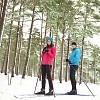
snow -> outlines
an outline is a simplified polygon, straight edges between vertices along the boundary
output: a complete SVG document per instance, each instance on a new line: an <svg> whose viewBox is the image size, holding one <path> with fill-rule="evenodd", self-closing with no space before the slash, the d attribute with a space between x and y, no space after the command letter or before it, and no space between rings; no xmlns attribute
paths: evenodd
<svg viewBox="0 0 100 100"><path fill-rule="evenodd" d="M54 85L54 90L57 95L56 94L56 97L52 96L48 97L44 96L37 96L34 98L27 98L29 97L21 99L19 98L15 98L14 95L30 95L30 96L34 94L34 91L37 79L36 77L32 77L26 76L26 78L24 79L21 78L21 76L16 76L13 78L12 79L12 84L10 85L8 85L8 76L3 75L5 74L0 74L0 100L34 100L32 99L37 100L41 99L46 100L48 100L46 99L51 100L51 99L54 100L62 100L60 99L66 100L64 99L69 100L88 100L86 99L91 100L100 100L100 85L96 84L91 84L89 83L87 84L93 93L94 93L95 97L93 97L83 82L81 85L77 84L77 88L78 94L82 94L78 96L74 95L73 96L69 95L58 95L59 94L65 93L69 91L70 91L71 88L70 81L68 82L64 82L64 80L62 84L57 80L55 80L53 81ZM37 85L37 87L36 91L40 91L41 85L41 81L39 81ZM49 88L48 87L48 82L47 80L46 88L46 92L48 92Z"/></svg>

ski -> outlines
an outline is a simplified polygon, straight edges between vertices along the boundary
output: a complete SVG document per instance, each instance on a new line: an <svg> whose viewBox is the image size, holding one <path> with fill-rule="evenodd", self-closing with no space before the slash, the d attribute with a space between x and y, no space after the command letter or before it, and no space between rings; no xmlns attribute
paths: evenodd
<svg viewBox="0 0 100 100"><path fill-rule="evenodd" d="M42 97L46 97L50 96L48 97L55 96L53 95L43 95L31 94L24 94L20 95L14 95L15 98L20 99L30 98L34 98L39 97L37 98ZM58 96L62 96L60 95L65 96L91 96L93 95L80 94L75 95L71 95L64 93L56 93L55 95Z"/></svg>
<svg viewBox="0 0 100 100"><path fill-rule="evenodd" d="M15 98L20 99L30 98L41 97L46 97L50 96L50 97L55 95L43 95L31 94L25 94L19 95L21 94L17 95L14 95Z"/></svg>
<svg viewBox="0 0 100 100"><path fill-rule="evenodd" d="M75 96L91 96L93 95L83 94L82 94L70 95L66 93L56 93L56 96L64 95Z"/></svg>
<svg viewBox="0 0 100 100"><path fill-rule="evenodd" d="M15 98L20 99L31 98L40 97L44 97L46 95L42 95L30 94L24 94L20 95L14 95Z"/></svg>

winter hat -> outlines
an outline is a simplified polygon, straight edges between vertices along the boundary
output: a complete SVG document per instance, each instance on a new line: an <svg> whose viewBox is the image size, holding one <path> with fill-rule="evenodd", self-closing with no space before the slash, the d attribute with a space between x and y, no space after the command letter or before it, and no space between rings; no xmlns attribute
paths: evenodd
<svg viewBox="0 0 100 100"><path fill-rule="evenodd" d="M72 45L77 45L76 42L72 42Z"/></svg>
<svg viewBox="0 0 100 100"><path fill-rule="evenodd" d="M53 38L51 37L47 37L47 41L50 40L53 44Z"/></svg>

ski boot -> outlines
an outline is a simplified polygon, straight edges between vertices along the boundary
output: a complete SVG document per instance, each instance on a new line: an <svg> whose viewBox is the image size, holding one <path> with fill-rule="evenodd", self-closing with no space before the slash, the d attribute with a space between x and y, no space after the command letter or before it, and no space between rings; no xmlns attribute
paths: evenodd
<svg viewBox="0 0 100 100"><path fill-rule="evenodd" d="M77 95L77 90L72 90L72 91L65 93L68 95Z"/></svg>
<svg viewBox="0 0 100 100"><path fill-rule="evenodd" d="M49 92L46 94L44 95L53 95L54 94L53 89L49 89Z"/></svg>
<svg viewBox="0 0 100 100"><path fill-rule="evenodd" d="M45 94L45 89L41 89L41 91L34 94L37 94L35 95L41 94L39 95Z"/></svg>

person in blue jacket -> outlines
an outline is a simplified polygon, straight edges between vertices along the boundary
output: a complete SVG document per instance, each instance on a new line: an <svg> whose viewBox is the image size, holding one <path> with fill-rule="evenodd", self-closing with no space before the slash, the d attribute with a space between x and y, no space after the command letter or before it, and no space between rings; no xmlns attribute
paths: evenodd
<svg viewBox="0 0 100 100"><path fill-rule="evenodd" d="M77 48L77 44L74 42L72 42L72 51L69 58L70 59L66 59L66 62L68 62L70 66L70 77L72 88L73 89L69 92L66 93L69 95L76 95L77 93L76 85L75 74L77 70L79 65L79 61L81 56L80 50Z"/></svg>

